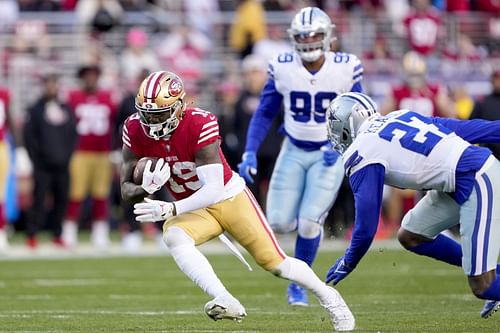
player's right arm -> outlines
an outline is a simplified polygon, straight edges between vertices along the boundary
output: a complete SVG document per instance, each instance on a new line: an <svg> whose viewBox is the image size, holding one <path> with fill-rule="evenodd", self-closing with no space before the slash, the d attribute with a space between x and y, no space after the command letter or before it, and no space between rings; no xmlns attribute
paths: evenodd
<svg viewBox="0 0 500 333"><path fill-rule="evenodd" d="M122 164L120 172L120 176L121 192L122 199L127 201L134 202L139 202L143 200L148 194L141 185L135 184L133 180L133 172L138 160L137 156L124 144L122 148Z"/></svg>
<svg viewBox="0 0 500 333"><path fill-rule="evenodd" d="M276 89L273 65L270 63L268 70L269 77L261 93L259 104L250 121L247 133L245 151L242 157L242 161L238 166L240 175L249 183L254 183L251 174L255 174L257 171L257 160L256 155L259 148L266 136L271 126L274 119L279 113L283 97L281 93Z"/></svg>
<svg viewBox="0 0 500 333"><path fill-rule="evenodd" d="M328 272L326 282L332 281L334 285L341 281L357 266L359 262L368 250L375 236L377 230L382 203L382 198L385 174L385 167L380 164L369 164L350 175L349 179L354 196L355 206L355 222L351 242L349 246L346 250L344 256L338 259Z"/></svg>

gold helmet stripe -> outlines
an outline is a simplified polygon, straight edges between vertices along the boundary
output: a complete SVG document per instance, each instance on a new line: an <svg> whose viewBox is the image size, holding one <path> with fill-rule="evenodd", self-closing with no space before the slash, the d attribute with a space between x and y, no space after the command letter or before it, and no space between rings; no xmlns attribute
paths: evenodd
<svg viewBox="0 0 500 333"><path fill-rule="evenodd" d="M161 79L166 72L164 71L153 72L148 78L144 90L144 96L145 102L154 103L157 95L157 91L160 84Z"/></svg>

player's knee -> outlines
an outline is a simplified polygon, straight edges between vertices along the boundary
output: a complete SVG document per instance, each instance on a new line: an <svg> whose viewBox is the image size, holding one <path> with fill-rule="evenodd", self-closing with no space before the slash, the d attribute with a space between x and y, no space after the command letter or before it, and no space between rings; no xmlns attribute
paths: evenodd
<svg viewBox="0 0 500 333"><path fill-rule="evenodd" d="M275 233L283 234L292 232L293 231L297 228L297 222L295 219L287 220L283 214L278 213L274 213L270 212L268 217L268 221L270 226Z"/></svg>
<svg viewBox="0 0 500 333"><path fill-rule="evenodd" d="M321 232L321 224L315 221L310 220L306 219L299 219L298 226L298 233L301 237L309 239L316 238Z"/></svg>
<svg viewBox="0 0 500 333"><path fill-rule="evenodd" d="M167 247L170 249L174 248L181 245L188 244L193 244L194 240L182 229L174 226L169 228L164 232L163 236L163 240Z"/></svg>
<svg viewBox="0 0 500 333"><path fill-rule="evenodd" d="M402 227L398 230L397 236L398 240L403 247L407 249L409 249L418 245L422 243L423 241L422 237L413 233L408 231Z"/></svg>

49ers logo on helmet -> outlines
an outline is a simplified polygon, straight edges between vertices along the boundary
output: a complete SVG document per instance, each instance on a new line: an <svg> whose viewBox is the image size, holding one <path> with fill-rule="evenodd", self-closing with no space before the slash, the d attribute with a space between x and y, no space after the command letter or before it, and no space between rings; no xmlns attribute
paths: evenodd
<svg viewBox="0 0 500 333"><path fill-rule="evenodd" d="M180 95L183 89L182 82L175 78L171 80L168 88L168 92L170 96L175 97Z"/></svg>

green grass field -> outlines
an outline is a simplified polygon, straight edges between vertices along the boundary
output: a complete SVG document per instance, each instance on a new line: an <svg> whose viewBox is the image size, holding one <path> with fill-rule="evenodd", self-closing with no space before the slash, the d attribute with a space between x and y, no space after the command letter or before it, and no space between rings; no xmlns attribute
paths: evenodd
<svg viewBox="0 0 500 333"><path fill-rule="evenodd" d="M210 259L222 280L247 309L248 317L241 323L226 321L213 322L203 313L203 306L209 299L182 274L169 256L89 259L0 261L0 332L332 332L330 322L316 300L307 308L292 308L285 303L285 291L287 282L276 278L256 267L254 272L248 272L235 258L228 255L211 255ZM402 251L373 251L367 255L356 271L338 287L356 316L358 332L500 332L500 313L486 320L479 317L483 302L474 298L468 288L462 270ZM328 267L341 254L321 252L314 268L322 278Z"/></svg>

